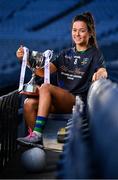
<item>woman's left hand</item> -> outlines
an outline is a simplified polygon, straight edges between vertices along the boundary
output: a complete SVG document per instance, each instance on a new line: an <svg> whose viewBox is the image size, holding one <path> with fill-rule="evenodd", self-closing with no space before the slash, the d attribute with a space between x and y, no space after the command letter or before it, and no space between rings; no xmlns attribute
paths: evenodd
<svg viewBox="0 0 118 180"><path fill-rule="evenodd" d="M94 73L92 79L92 81L95 81L101 78L107 78L108 76L107 72L105 68L100 68L97 70L98 71Z"/></svg>

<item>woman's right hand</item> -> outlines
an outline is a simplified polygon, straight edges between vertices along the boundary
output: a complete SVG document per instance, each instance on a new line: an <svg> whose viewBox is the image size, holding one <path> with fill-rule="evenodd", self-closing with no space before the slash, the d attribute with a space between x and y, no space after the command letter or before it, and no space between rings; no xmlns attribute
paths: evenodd
<svg viewBox="0 0 118 180"><path fill-rule="evenodd" d="M20 46L16 52L16 57L20 60L22 60L24 53L24 51L23 46Z"/></svg>

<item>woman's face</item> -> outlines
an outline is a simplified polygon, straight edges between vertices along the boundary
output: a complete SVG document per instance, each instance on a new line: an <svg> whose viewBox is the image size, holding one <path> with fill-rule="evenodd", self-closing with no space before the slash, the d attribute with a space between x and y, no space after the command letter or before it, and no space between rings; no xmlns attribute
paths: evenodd
<svg viewBox="0 0 118 180"><path fill-rule="evenodd" d="M75 21L72 26L72 38L76 45L83 46L87 46L88 44L89 39L90 35L90 33L88 31L86 23L83 21L78 21L80 20L76 21Z"/></svg>

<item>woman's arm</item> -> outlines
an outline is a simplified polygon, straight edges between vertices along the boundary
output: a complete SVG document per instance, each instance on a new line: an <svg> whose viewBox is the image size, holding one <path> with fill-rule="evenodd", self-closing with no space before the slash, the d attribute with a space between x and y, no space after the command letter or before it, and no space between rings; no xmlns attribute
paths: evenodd
<svg viewBox="0 0 118 180"><path fill-rule="evenodd" d="M35 72L35 74L41 77L44 77L44 68L36 67ZM50 63L50 73L56 72L57 70L56 66L52 63Z"/></svg>
<svg viewBox="0 0 118 180"><path fill-rule="evenodd" d="M24 55L24 51L23 46L20 46L16 52L16 55L19 60L22 61L23 55ZM44 68L43 68L36 66L35 69L35 74L41 77L44 77ZM52 73L56 71L57 70L56 66L52 63L50 63L50 73ZM31 66L29 62L31 61L27 60L27 65L30 69Z"/></svg>

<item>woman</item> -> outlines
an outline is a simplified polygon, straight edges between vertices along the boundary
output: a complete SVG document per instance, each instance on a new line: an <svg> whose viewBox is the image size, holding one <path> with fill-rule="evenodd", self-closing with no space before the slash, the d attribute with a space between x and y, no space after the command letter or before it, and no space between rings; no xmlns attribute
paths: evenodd
<svg viewBox="0 0 118 180"><path fill-rule="evenodd" d="M82 100L86 103L87 93L92 81L95 81L101 78L107 78L107 73L104 62L104 58L97 45L94 21L92 14L88 12L75 16L72 22L72 39L74 43L74 47L64 50L50 63L50 69L51 73L53 72L57 72L58 82L58 87L50 84L42 84L41 86L37 86L39 94L39 96L34 98L29 98L25 100L24 105L24 116L28 126L33 130L28 136L16 139L22 144L31 145L38 144L42 145L42 135L45 124L47 118L49 113L72 113L72 108L75 103L75 95L79 95ZM24 53L22 47L20 47L17 52L18 59L22 59ZM35 73L40 76L43 76L44 72L42 68L36 68ZM31 65L34 60L29 57L28 63Z"/></svg>

